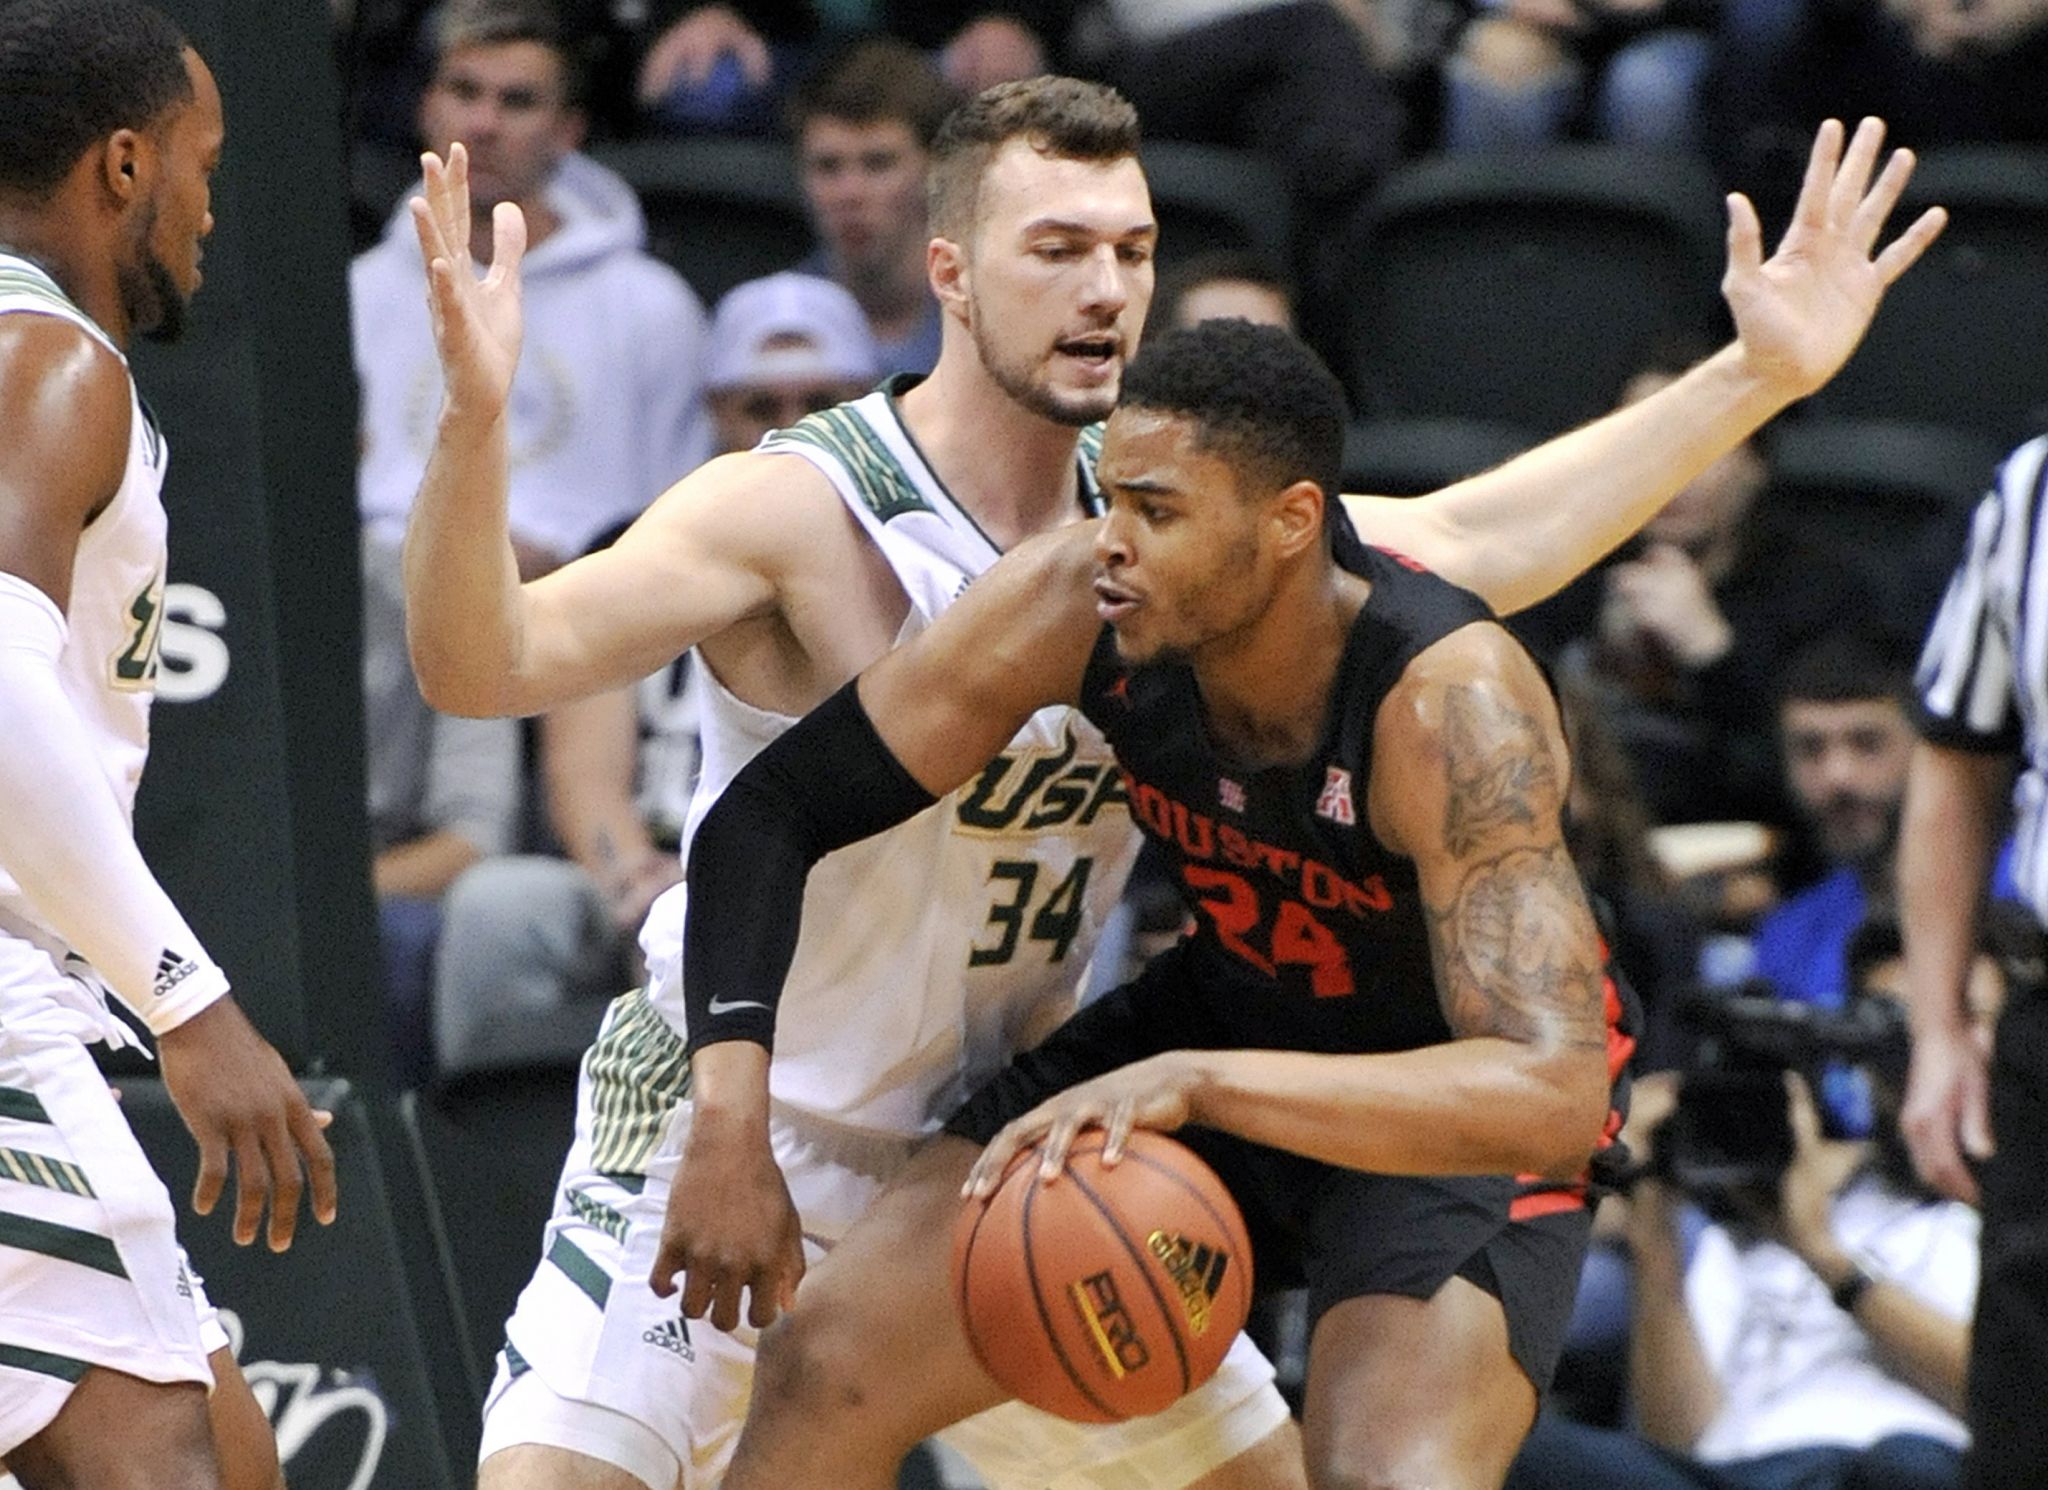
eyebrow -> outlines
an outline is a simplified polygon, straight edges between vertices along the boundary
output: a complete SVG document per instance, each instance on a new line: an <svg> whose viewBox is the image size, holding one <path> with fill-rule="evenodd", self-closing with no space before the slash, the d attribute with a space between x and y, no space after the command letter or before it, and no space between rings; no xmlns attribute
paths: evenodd
<svg viewBox="0 0 2048 1490"><path fill-rule="evenodd" d="M1094 225L1077 221L1046 217L1032 220L1021 230L1024 235L1050 231L1090 237L1097 236L1099 231ZM1110 235L1119 239L1127 239L1156 235L1158 231L1157 223L1149 220Z"/></svg>
<svg viewBox="0 0 2048 1490"><path fill-rule="evenodd" d="M1146 495L1176 496L1181 494L1180 488L1156 477L1138 476L1127 479L1113 479L1104 483L1113 490Z"/></svg>

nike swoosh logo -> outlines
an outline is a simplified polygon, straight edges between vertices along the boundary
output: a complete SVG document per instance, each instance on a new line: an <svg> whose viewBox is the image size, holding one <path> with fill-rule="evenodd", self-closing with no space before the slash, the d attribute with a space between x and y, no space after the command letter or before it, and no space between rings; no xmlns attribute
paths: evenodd
<svg viewBox="0 0 2048 1490"><path fill-rule="evenodd" d="M707 1005L708 1012L715 1016L750 1009L768 1011L771 1007L764 1002L747 1000L722 1001L714 997Z"/></svg>

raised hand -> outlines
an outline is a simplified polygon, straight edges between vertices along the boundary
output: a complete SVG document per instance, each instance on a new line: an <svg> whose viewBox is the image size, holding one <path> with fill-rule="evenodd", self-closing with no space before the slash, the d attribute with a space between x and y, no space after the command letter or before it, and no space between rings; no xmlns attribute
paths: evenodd
<svg viewBox="0 0 2048 1490"><path fill-rule="evenodd" d="M487 273L479 280L470 255L472 221L466 147L455 142L445 163L431 151L422 156L425 192L408 203L427 265L429 303L436 346L443 368L446 409L451 413L496 418L508 401L523 332L522 289L519 271L526 244L526 223L517 204L499 202L492 216L493 260Z"/></svg>
<svg viewBox="0 0 2048 1490"><path fill-rule="evenodd" d="M1729 197L1728 267L1721 287L1736 321L1738 345L1752 366L1790 398L1802 397L1820 387L1838 370L1862 339L1886 290L1925 252L1946 225L1946 212L1937 206L1926 211L1879 252L1876 245L1915 165L1911 151L1895 150L1872 181L1884 134L1883 121L1866 117L1844 150L1841 123L1827 120L1817 134L1793 217L1774 255L1764 260L1761 229L1754 206L1740 192Z"/></svg>

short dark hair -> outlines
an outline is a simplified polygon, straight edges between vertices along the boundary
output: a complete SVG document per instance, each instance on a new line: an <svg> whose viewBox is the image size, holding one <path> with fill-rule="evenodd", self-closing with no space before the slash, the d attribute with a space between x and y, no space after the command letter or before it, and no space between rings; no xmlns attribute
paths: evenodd
<svg viewBox="0 0 2048 1490"><path fill-rule="evenodd" d="M1874 633L1847 629L1826 632L1795 653L1779 680L1778 696L1781 704L1796 702L1843 703L1886 698L1907 705L1912 699L1912 668L1897 643Z"/></svg>
<svg viewBox="0 0 2048 1490"><path fill-rule="evenodd" d="M924 53L898 39L881 37L859 40L834 52L797 82L785 107L789 133L798 137L809 123L822 118L858 125L898 122L908 127L921 148L929 150L947 117L961 101L961 96Z"/></svg>
<svg viewBox="0 0 2048 1490"><path fill-rule="evenodd" d="M575 109L585 106L594 62L592 51L595 39L576 36L553 0L450 0L439 16L433 37L437 67L453 51L465 48L532 42L554 53L561 65L564 102Z"/></svg>
<svg viewBox="0 0 2048 1490"><path fill-rule="evenodd" d="M1043 76L995 85L961 105L945 120L932 145L933 158L928 178L928 214L933 232L961 240L971 228L977 211L981 182L991 158L1007 141L1024 137L1041 155L1103 164L1136 156L1140 139L1137 111L1121 94L1106 85L1065 77Z"/></svg>
<svg viewBox="0 0 2048 1490"><path fill-rule="evenodd" d="M1180 303L1197 287L1218 282L1248 283L1273 292L1293 308L1297 295L1292 281L1255 250L1240 248L1220 248L1199 253L1160 273L1147 321L1165 328L1177 324Z"/></svg>
<svg viewBox="0 0 2048 1490"><path fill-rule="evenodd" d="M0 190L37 200L49 197L88 150L121 129L146 130L194 94L184 58L188 45L182 33L163 13L137 0L0 0L0 177Z"/></svg>
<svg viewBox="0 0 2048 1490"><path fill-rule="evenodd" d="M1118 407L1147 409L1188 418L1200 426L1199 446L1224 457L1259 485L1276 490L1304 479L1315 481L1335 504L1340 485L1348 411L1341 386L1316 353L1281 327L1218 318L1147 340L1123 375Z"/></svg>

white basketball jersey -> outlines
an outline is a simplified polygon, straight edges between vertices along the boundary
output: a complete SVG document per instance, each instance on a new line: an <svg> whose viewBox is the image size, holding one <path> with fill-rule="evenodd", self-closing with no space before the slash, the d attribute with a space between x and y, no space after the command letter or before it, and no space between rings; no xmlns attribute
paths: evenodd
<svg viewBox="0 0 2048 1490"><path fill-rule="evenodd" d="M978 779L894 829L826 857L809 876L801 937L779 1009L771 1089L778 1102L842 1123L905 1135L933 1131L975 1087L1073 1011L1083 970L1139 847L1118 770L1102 736L1073 708L1043 709ZM760 449L808 460L826 475L889 562L912 604L900 641L930 623L1001 555L932 473L887 392L880 391L771 435ZM745 704L702 667L702 772L688 831L748 760L795 721ZM656 901L643 934L654 1004L677 1030L688 1033L680 976L685 886ZM1100 434L1089 431L1080 450L1082 491L1091 511L1098 503L1092 469Z"/></svg>
<svg viewBox="0 0 2048 1490"><path fill-rule="evenodd" d="M126 472L112 502L85 526L76 553L67 616L68 634L60 660L60 681L92 743L95 761L129 820L148 749L149 710L156 680L165 583L167 520L160 496L168 450L130 379L132 414ZM69 300L48 274L27 260L0 251L0 313L39 313L71 320L120 354L87 314ZM0 923L10 918L46 932L12 878L0 870Z"/></svg>

